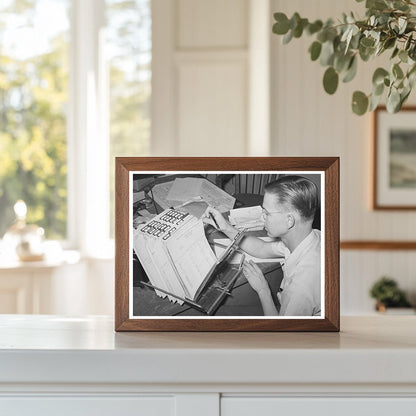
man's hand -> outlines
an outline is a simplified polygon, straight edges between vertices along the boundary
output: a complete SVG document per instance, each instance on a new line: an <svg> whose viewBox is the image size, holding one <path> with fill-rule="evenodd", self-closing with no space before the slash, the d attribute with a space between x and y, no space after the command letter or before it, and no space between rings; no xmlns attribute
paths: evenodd
<svg viewBox="0 0 416 416"><path fill-rule="evenodd" d="M266 280L260 268L251 260L248 262L243 262L243 273L252 288L260 295L261 292L270 293L270 289Z"/></svg>
<svg viewBox="0 0 416 416"><path fill-rule="evenodd" d="M208 206L205 212L202 217L202 220L207 223L213 225L218 229L223 232L227 235L230 236L229 234L237 234L237 232L232 225L228 223L221 213L213 207Z"/></svg>

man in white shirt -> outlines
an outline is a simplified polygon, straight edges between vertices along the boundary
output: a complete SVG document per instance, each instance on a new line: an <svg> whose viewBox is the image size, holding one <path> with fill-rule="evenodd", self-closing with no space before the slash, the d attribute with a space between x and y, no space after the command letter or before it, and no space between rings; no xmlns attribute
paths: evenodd
<svg viewBox="0 0 416 416"><path fill-rule="evenodd" d="M247 236L242 240L240 247L249 254L261 258L272 258L284 255L286 260L282 270L284 275L278 295L280 303L280 310L278 311L273 301L269 286L259 267L252 261L244 263L243 272L252 288L256 291L260 299L265 315L296 316L321 316L321 245L320 230L311 229L315 214L319 206L319 198L317 186L310 180L300 176L291 175L282 177L266 186L263 204L263 216L265 223L265 229L270 237L279 237L280 241L266 242L254 236ZM218 226L229 238L234 238L237 233L236 229L228 223L218 211L210 207L206 211L206 216L213 215Z"/></svg>

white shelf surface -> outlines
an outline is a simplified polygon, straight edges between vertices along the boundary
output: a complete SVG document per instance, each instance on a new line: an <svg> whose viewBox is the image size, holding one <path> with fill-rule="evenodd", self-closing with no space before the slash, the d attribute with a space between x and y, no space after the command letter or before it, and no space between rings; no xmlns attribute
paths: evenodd
<svg viewBox="0 0 416 416"><path fill-rule="evenodd" d="M0 320L0 383L128 383L152 385L234 385L301 384L310 385L364 383L381 385L385 383L412 386L411 391L416 388L416 316L391 316L345 317L341 319L341 333L118 333L114 332L113 319L108 317L85 317L75 318L40 315L1 315Z"/></svg>

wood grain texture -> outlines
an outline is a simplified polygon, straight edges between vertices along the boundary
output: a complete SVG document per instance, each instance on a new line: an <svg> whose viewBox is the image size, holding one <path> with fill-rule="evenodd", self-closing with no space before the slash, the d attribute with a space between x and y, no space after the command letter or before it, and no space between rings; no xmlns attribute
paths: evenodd
<svg viewBox="0 0 416 416"><path fill-rule="evenodd" d="M129 317L129 169L116 157L115 194L115 285L115 325L116 329L122 325Z"/></svg>
<svg viewBox="0 0 416 416"><path fill-rule="evenodd" d="M361 241L342 241L339 247L343 250L393 250L391 251L400 250L416 250L416 241L378 241L376 240L372 241L366 240Z"/></svg>
<svg viewBox="0 0 416 416"><path fill-rule="evenodd" d="M283 157L245 158L179 158L137 158L116 158L116 214L115 231L116 251L115 274L115 331L241 331L245 332L258 331L268 332L275 331L339 331L339 166L339 157L305 157L287 158ZM193 319L129 319L129 192L129 171L236 171L314 171L325 171L325 319L227 319L215 318Z"/></svg>
<svg viewBox="0 0 416 416"><path fill-rule="evenodd" d="M340 308L339 300L340 296L339 270L340 266L339 251L340 239L339 235L340 223L339 189L340 185L339 170L339 159L337 159L326 169L325 176L325 206L324 210L325 214L325 304L325 318L339 330Z"/></svg>

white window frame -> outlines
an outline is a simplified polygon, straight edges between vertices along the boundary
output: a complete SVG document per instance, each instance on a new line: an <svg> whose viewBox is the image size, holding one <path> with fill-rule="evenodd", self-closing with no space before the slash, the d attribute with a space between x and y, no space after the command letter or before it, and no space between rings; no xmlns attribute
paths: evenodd
<svg viewBox="0 0 416 416"><path fill-rule="evenodd" d="M79 250L84 257L106 258L114 256L114 242L109 239L109 180L108 85L107 65L104 57L105 25L105 0L72 0L70 56L69 107L67 136L68 154L68 221L67 225L69 246Z"/></svg>

